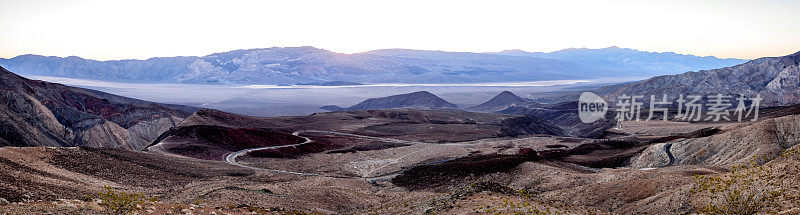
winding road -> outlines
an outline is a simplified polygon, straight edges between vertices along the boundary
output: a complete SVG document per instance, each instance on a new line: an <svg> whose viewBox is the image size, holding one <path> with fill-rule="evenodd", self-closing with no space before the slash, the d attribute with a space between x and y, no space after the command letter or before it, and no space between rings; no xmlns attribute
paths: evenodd
<svg viewBox="0 0 800 215"><path fill-rule="evenodd" d="M681 143L689 140L691 139L684 139L682 140L670 142L664 145L663 149L667 155L669 159L668 163L660 168L668 167L673 165L674 164L676 160L674 156L671 152L671 148L673 144L677 143ZM625 133L629 136L635 136L635 133L621 128L613 128L620 131L621 131Z"/></svg>
<svg viewBox="0 0 800 215"><path fill-rule="evenodd" d="M674 142L671 142L664 145L664 150L668 156L669 158L669 162L664 166L662 167L668 167L674 164L675 159L673 155L670 150L671 147Z"/></svg>
<svg viewBox="0 0 800 215"><path fill-rule="evenodd" d="M674 143L681 143L689 140L691 139L683 139L685 140L675 141L671 142L664 145L664 150L669 158L669 162L664 166L661 167L668 167L674 164L676 159L675 158L671 152L671 148Z"/></svg>
<svg viewBox="0 0 800 215"><path fill-rule="evenodd" d="M238 151L228 155L225 160L226 162L236 166L252 169L259 170L263 170L275 172L285 173L298 175L315 176L319 176L321 175L311 173L307 173L287 171L274 169L268 169L253 167L241 164L236 162L236 158L240 156L254 151L270 149L286 148L291 147L295 147L313 142L311 139L297 135L300 133L296 132L292 134L305 139L305 141L301 143L288 145L273 146L254 148L246 149Z"/></svg>
<svg viewBox="0 0 800 215"><path fill-rule="evenodd" d="M300 172L254 167L245 165L237 162L236 159L240 156L247 154L254 151L272 149L295 147L315 142L307 137L300 136L303 133L326 133L330 134L354 137L365 139L394 143L401 143L415 145L430 145L470 146L496 143L510 141L512 140L503 140L478 143L431 143L376 137L331 131L313 130L300 130L292 133L292 135L305 139L302 143L286 145L272 146L253 148L241 150L230 154L224 158L226 162L236 166L257 170L307 176L317 176L337 178L347 178L364 179L368 180L373 179L379 179L404 172L414 167L419 166L438 164L457 159L458 158L450 158L446 159L413 166L397 171L377 176L366 177L350 176L327 175L311 173ZM680 143L689 139L671 142L665 145L664 149L669 158L669 163L662 167L667 167L673 165L676 160L670 150L671 146L675 143ZM534 139L554 139L559 137L527 137L529 138L512 139L516 141ZM399 160L423 150L425 148L397 157L396 160ZM387 167L392 164L387 164L372 170L374 171ZM630 136L636 136L631 132L622 130Z"/></svg>
<svg viewBox="0 0 800 215"><path fill-rule="evenodd" d="M310 130L301 130L292 133L292 135L297 136L304 139L305 141L301 143L287 145L271 146L246 149L232 153L225 157L225 161L233 165L245 168L281 173L308 176L318 176L338 178L354 178L371 180L369 179L378 179L404 172L414 167L418 166L431 165L445 162L453 160L458 158L450 158L446 159L413 166L405 169L377 176L367 177L342 176L332 175L326 175L311 173L262 168L249 166L236 162L237 157L241 156L254 151L272 149L295 147L314 142L312 140L299 134L306 133L325 133L359 138L394 143L401 143L415 145L427 145L450 146L470 146L496 143L510 141L512 140L504 140L476 143L431 143L376 137L345 133L332 131ZM539 139L558 138L556 137L527 137L529 138L513 139L514 141L534 139ZM401 156L395 159L399 160L423 150L424 148ZM382 169L392 164L386 164L374 170Z"/></svg>

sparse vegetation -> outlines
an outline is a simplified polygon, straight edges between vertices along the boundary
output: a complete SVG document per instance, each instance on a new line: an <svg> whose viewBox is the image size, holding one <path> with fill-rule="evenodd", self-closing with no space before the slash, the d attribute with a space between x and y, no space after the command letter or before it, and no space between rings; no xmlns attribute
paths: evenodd
<svg viewBox="0 0 800 215"><path fill-rule="evenodd" d="M495 182L487 181L477 181L464 188L458 189L451 192L442 197L433 199L430 204L432 208L426 213L433 214L439 210L453 208L458 200L462 200L479 193L502 194L492 199L501 201L501 205L478 205L476 212L486 214L520 214L551 214L550 208L538 209L541 205L533 200L534 195L526 189L516 190ZM503 207L503 210L498 209Z"/></svg>
<svg viewBox="0 0 800 215"><path fill-rule="evenodd" d="M785 195L785 191L782 187L786 174L780 171L774 171L771 167L772 163L767 163L775 159L797 157L798 153L798 149L789 149L781 153L780 156L770 155L765 155L756 157L746 164L734 166L729 174L705 176L694 176L694 184L691 193L705 195L710 198L710 202L704 205L700 205L698 209L702 212L709 214L754 214L762 212L766 208L775 204L775 200L781 196Z"/></svg>
<svg viewBox="0 0 800 215"><path fill-rule="evenodd" d="M297 210L286 209L282 207L278 206L268 208L262 207L252 206L245 204L233 205L235 204L230 204L226 207L231 210L242 209L248 212L258 214L275 214L298 215L303 215L320 214L315 212L308 212Z"/></svg>
<svg viewBox="0 0 800 215"><path fill-rule="evenodd" d="M129 214L136 210L137 206L147 202L147 201L151 201L154 199L148 199L144 194L140 193L131 193L123 191L115 191L112 187L108 186L104 186L103 191L97 194L97 199L101 200L100 205L107 211L114 214Z"/></svg>

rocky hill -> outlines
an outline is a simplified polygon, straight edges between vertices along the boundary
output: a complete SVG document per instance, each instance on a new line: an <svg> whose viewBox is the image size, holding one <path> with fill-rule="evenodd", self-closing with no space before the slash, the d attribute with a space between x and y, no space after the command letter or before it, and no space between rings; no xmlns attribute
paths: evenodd
<svg viewBox="0 0 800 215"><path fill-rule="evenodd" d="M764 99L762 105L772 106L796 104L800 102L800 52L782 57L767 57L754 60L738 65L719 69L703 70L696 72L689 72L677 75L660 76L629 84L607 87L597 91L606 93L610 99L623 94L632 95L660 95L665 94L674 98L681 94L688 95L702 95L715 94L752 96L759 93Z"/></svg>
<svg viewBox="0 0 800 215"><path fill-rule="evenodd" d="M800 115L790 115L781 117L766 119L750 125L737 125L719 126L723 133L707 137L689 139L675 143L671 146L671 150L676 160L675 165L697 165L730 167L747 164L753 160L757 161L763 158L777 154L800 143ZM633 160L631 166L639 168L650 167L658 167L665 162L663 154L664 143L651 146L637 158Z"/></svg>
<svg viewBox="0 0 800 215"><path fill-rule="evenodd" d="M451 103L427 91L419 91L411 93L395 95L386 97L368 99L351 107L347 108L347 110L357 110L380 109L406 108L419 109L458 109L457 105Z"/></svg>
<svg viewBox="0 0 800 215"><path fill-rule="evenodd" d="M531 103L523 105L516 105L496 112L494 113L521 115L527 115L542 119L556 126L565 131L565 134L572 136L595 138L601 137L604 133L604 131L614 126L616 122L613 120L616 115L612 112L608 112L605 118L591 123L582 123L578 115L578 101L567 102L552 104L543 104Z"/></svg>
<svg viewBox="0 0 800 215"><path fill-rule="evenodd" d="M532 102L531 100L525 99L518 96L509 91L504 91L491 99L479 105L473 107L467 108L467 110L481 112L494 112L509 108L513 106L520 105Z"/></svg>
<svg viewBox="0 0 800 215"><path fill-rule="evenodd" d="M196 110L192 107L154 103L114 95L102 92L23 78L0 67L0 145L23 146L85 146L121 148L133 150L141 149L152 141L160 134L176 124Z"/></svg>

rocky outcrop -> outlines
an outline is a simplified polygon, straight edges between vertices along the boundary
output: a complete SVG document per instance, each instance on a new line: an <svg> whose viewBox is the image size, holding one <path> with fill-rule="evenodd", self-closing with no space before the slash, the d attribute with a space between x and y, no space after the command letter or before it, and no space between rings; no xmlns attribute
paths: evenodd
<svg viewBox="0 0 800 215"><path fill-rule="evenodd" d="M83 131L80 139L86 146L97 147L122 148L132 150L139 150L146 142L146 140L138 138L138 136L134 135L129 131L112 122L106 121L101 124L94 125L90 129Z"/></svg>
<svg viewBox="0 0 800 215"><path fill-rule="evenodd" d="M564 135L564 131L557 126L550 123L535 116L530 115L526 115L521 117L510 118L502 121L502 125L506 128L504 128L505 135L511 136L515 136L529 134L544 134L558 136Z"/></svg>
<svg viewBox="0 0 800 215"><path fill-rule="evenodd" d="M173 127L175 127L183 121L183 118L173 116L156 119L149 121L143 121L136 124L132 126L127 129L133 134L136 135L142 139L147 140L148 144L154 140L160 135L168 130Z"/></svg>
<svg viewBox="0 0 800 215"><path fill-rule="evenodd" d="M674 165L697 165L730 167L741 164L747 164L753 160L758 161L765 156L776 155L783 150L796 145L800 142L800 115L791 115L777 118L764 120L747 126L739 127L726 127L721 130L728 130L721 134L706 137L690 139L684 142L676 142L669 148L676 160ZM640 168L661 166L668 162L668 158L664 150L665 143L651 145L637 158L632 159L631 167Z"/></svg>
<svg viewBox="0 0 800 215"><path fill-rule="evenodd" d="M102 92L23 78L0 67L0 126L0 145L25 146L79 146L110 147L137 150L143 149L159 135L191 114L196 108L182 106L153 103L114 95Z"/></svg>
<svg viewBox="0 0 800 215"><path fill-rule="evenodd" d="M613 120L616 115L612 112L607 112L605 118L596 121L592 123L582 123L578 115L578 101L553 104L543 104L531 103L524 105L516 105L500 111L494 112L496 113L533 116L556 126L562 130L563 135L580 137L593 138L601 137L604 133L604 131L614 126L616 122Z"/></svg>

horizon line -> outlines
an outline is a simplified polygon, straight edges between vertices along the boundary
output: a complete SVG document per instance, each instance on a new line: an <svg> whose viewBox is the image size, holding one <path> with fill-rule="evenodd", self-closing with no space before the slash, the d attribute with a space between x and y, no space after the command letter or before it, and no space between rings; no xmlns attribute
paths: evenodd
<svg viewBox="0 0 800 215"><path fill-rule="evenodd" d="M344 52L339 52L327 49L309 45L304 45L302 46L278 46L255 48L246 48L232 49L225 51L216 51L209 54L201 55L186 55L164 56L155 56L144 58L132 58L110 59L104 59L100 60L92 58L88 58L75 55L63 56L31 53L21 54L11 57L0 57L0 59L10 59L27 55L34 55L48 57L54 57L63 58L76 57L87 60L92 60L104 62L109 61L124 61L137 60L142 61L157 58L195 57L203 57L217 54L243 50L253 50L279 48L298 48L309 47L338 54L352 55L357 54L363 54L374 51L385 50L401 50L424 51L428 51L454 53L494 54L501 55L500 52L511 51L522 51L528 53L550 53L567 50L578 49L598 50L603 49L628 49L636 51L651 53L670 53L679 55L683 55L699 57L712 57L723 60L754 60L747 58L725 58L712 55L703 56L689 53L681 53L673 51L650 51L633 48L621 47L615 45L601 48L576 47L564 48L552 51L535 51L520 49L508 49L497 51L480 52L462 51L454 51L431 49L390 48L382 48L365 51L348 53ZM762 56L754 59L766 57L777 57L790 55L794 52L782 55L770 56Z"/></svg>

